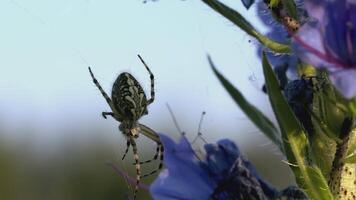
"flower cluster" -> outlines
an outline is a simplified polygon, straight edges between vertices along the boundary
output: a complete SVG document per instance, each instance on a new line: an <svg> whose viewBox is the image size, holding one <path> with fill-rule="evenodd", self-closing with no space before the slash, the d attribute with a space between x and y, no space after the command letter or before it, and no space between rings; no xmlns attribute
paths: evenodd
<svg viewBox="0 0 356 200"><path fill-rule="evenodd" d="M278 199L283 197L297 199L307 199L304 193L296 187L292 186L280 191L270 185L260 177L252 164L242 156L240 150L231 140L225 139L219 141L215 144L207 144L204 146L206 154L203 158L199 159L189 142L183 135L177 144L172 139L165 135L161 134L160 137L165 149L165 158L164 162L166 169L162 171L157 179L150 185L150 191L154 199L159 200L203 200L216 199L220 200L237 199L265 200L270 199Z"/></svg>

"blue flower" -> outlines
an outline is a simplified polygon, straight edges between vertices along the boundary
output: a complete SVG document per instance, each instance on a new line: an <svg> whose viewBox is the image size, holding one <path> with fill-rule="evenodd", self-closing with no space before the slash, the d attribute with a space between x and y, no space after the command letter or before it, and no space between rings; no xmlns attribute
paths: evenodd
<svg viewBox="0 0 356 200"><path fill-rule="evenodd" d="M155 181L151 184L150 189L151 194L155 200L205 200L216 199L220 200L237 199L252 199L261 200L274 199L284 197L292 197L285 194L291 195L292 192L285 192L286 190L280 192L260 178L254 166L242 156L237 146L231 141L226 139L218 141L218 144L207 144L204 146L206 155L202 158L198 157L187 139L183 135L178 144L177 144L170 138L165 135L161 134L160 138L165 148L164 157L164 162L166 169L163 170ZM306 199L305 195L298 199ZM301 190L297 195L304 194Z"/></svg>
<svg viewBox="0 0 356 200"><path fill-rule="evenodd" d="M159 135L165 149L164 152L164 163L166 168L162 171L157 179L150 185L150 192L155 200L201 200L208 199L213 192L217 184L215 181L208 176L207 171L201 164L199 160L195 156L195 154L190 144L185 137L181 138L178 144L177 144L170 138L164 135Z"/></svg>
<svg viewBox="0 0 356 200"><path fill-rule="evenodd" d="M304 61L317 67L326 69L329 71L330 79L338 90L347 98L351 98L356 96L356 87L354 83L354 79L356 76L356 0L308 0L305 4L307 10L311 18L307 23L303 25L296 35L293 36L295 50L300 58Z"/></svg>

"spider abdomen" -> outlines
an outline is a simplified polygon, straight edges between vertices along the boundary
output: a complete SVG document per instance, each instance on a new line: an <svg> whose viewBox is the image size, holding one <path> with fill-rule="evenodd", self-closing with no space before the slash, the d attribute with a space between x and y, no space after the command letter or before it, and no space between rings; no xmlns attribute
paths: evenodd
<svg viewBox="0 0 356 200"><path fill-rule="evenodd" d="M115 107L120 114L124 121L125 120L136 121L143 115L147 113L147 99L142 87L139 83L131 74L125 72L120 74L116 80L113 85L112 92L112 100Z"/></svg>

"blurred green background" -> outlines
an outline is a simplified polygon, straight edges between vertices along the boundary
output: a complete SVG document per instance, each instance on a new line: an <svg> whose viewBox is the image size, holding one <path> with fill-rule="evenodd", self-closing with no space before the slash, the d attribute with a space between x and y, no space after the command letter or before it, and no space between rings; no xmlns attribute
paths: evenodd
<svg viewBox="0 0 356 200"><path fill-rule="evenodd" d="M65 199L71 200L82 199L126 199L127 194L132 194L132 188L128 185L124 179L116 174L113 169L106 164L108 162L113 162L122 169L126 171L133 177L135 177L134 167L130 164L133 162L131 153L128 154L125 162L121 162L121 157L124 150L124 142L122 136L112 131L93 127L90 131L88 127L78 127L78 130L71 130L73 135L78 134L80 130L86 133L91 131L100 135L89 138L76 138L63 142L55 149L43 149L29 139L20 141L20 140L9 142L2 140L0 150L0 199L18 200L25 199L33 200L44 199L58 200ZM246 148L241 149L256 166L263 176L272 183L281 188L290 184L291 177L285 164L281 164L281 157L275 154L273 149L269 146L251 146L265 142L263 138L256 138L256 141L241 145ZM140 156L145 159L151 158L154 152L155 148L154 144L150 141L141 137L139 141L141 153ZM147 172L155 168L158 163L147 164L142 167L143 171ZM149 194L144 190L140 190L139 195L140 199L150 199ZM203 142L198 142L195 146L196 149L202 149ZM154 180L153 176L142 181L147 184ZM113 136L108 136L105 132L112 132ZM24 130L25 134L29 134L28 130ZM110 138L115 140L110 142Z"/></svg>
<svg viewBox="0 0 356 200"><path fill-rule="evenodd" d="M0 2L0 22L2 26L0 34L0 94L0 200L32 200L123 199L132 192L124 180L106 165L107 160L113 162L134 176L131 153L123 163L121 159L126 143L118 129L118 123L112 119L104 120L100 113L109 109L99 92L91 81L87 68L89 64L104 88L109 94L113 82L120 72L127 71L133 74L147 91L149 87L149 76L135 55L140 53L155 74L156 100L149 108L149 114L139 121L157 131L178 138L179 134L174 125L165 104L170 103L181 127L191 140L196 134L201 111L207 111L202 127L203 136L211 143L226 137L236 141L242 151L257 167L263 176L278 187L284 187L290 184L293 178L278 151L254 126L235 105L213 75L206 60L206 53L210 54L219 68L246 96L252 103L259 106L268 116L273 117L267 98L260 90L263 80L260 63L255 53L256 42L199 1L163 1L143 3L139 0L132 1L64 0L60 1L50 0L5 0ZM267 31L256 17L255 6L248 13L239 1L223 1L241 12L262 31ZM148 159L155 153L155 143L141 136L138 142L141 158ZM138 199L149 199L149 193L140 190ZM150 171L157 163L143 167L144 172ZM144 182L148 185L155 177L151 177ZM202 144L197 143L197 148L202 148Z"/></svg>

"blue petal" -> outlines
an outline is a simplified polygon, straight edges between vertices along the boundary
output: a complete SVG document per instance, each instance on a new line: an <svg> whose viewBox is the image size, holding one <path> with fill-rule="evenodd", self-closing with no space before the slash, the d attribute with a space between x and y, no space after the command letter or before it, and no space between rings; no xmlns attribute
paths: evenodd
<svg viewBox="0 0 356 200"><path fill-rule="evenodd" d="M327 19L325 29L325 36L324 40L326 41L328 49L341 60L347 63L351 63L350 56L348 53L347 36L348 28L347 24L349 21L349 16L350 14L346 4L345 0L339 0L326 5Z"/></svg>
<svg viewBox="0 0 356 200"><path fill-rule="evenodd" d="M293 38L293 48L295 53L304 61L316 67L320 67L328 63L313 52L306 46L303 44L306 44L315 49L319 51L321 54L326 55L323 42L323 37L320 31L319 24L315 22L309 22L301 27L297 33Z"/></svg>
<svg viewBox="0 0 356 200"><path fill-rule="evenodd" d="M349 53L351 58L353 58L353 63L356 63L356 4L351 4L350 7L350 24L347 25L351 25L352 29L350 31L349 35L350 39L350 43L348 45L352 47L350 48L349 46L348 48L351 52Z"/></svg>
<svg viewBox="0 0 356 200"><path fill-rule="evenodd" d="M325 18L325 10L324 8L326 4L327 6L328 0L308 0L306 1L305 2L305 7L308 12L308 15L313 18L317 19L317 20L322 22Z"/></svg>
<svg viewBox="0 0 356 200"><path fill-rule="evenodd" d="M321 1L318 3L309 0L306 6L309 12L314 18L304 25L302 27L294 38L294 46L297 53L303 60L317 67L324 67L329 69L329 71L334 71L341 68L355 68L356 60L355 56L356 54L356 32L354 28L356 24L355 13L356 9L356 5L348 2L347 0L340 0L336 1Z"/></svg>
<svg viewBox="0 0 356 200"><path fill-rule="evenodd" d="M219 180L223 179L227 176L229 171L237 158L240 156L240 152L236 145L230 140L226 139L219 140L217 144L206 144L204 147L207 155L206 160L208 167L210 171L213 175L213 177Z"/></svg>
<svg viewBox="0 0 356 200"><path fill-rule="evenodd" d="M230 169L238 158L241 157L242 159L242 157L241 153L239 149L236 145L235 143L228 139L221 139L223 140L219 140L217 143L221 149L225 156L226 164L227 164L229 169Z"/></svg>
<svg viewBox="0 0 356 200"><path fill-rule="evenodd" d="M264 24L269 27L273 29L276 27L282 28L282 27L275 19L272 15L270 10L267 5L264 1L259 1L257 4L257 15Z"/></svg>
<svg viewBox="0 0 356 200"><path fill-rule="evenodd" d="M320 1L310 0L306 5L308 12L315 18L304 25L293 38L294 41L293 46L296 53L303 61L313 65L316 67L325 68L330 72L330 78L338 90L347 98L351 98L356 96L356 88L352 79L355 77L356 63L356 5L355 1L349 0L327 1L326 0Z"/></svg>
<svg viewBox="0 0 356 200"><path fill-rule="evenodd" d="M201 167L199 160L195 159L194 152L186 138L184 136L177 145L172 139L162 134L161 133L160 138L165 148L164 155L164 163L167 169L160 173L159 177L151 184L150 191L155 200L175 199L184 200L184 199L191 200L208 200L216 185L214 181L210 179L206 170Z"/></svg>
<svg viewBox="0 0 356 200"><path fill-rule="evenodd" d="M344 95L347 98L351 98L356 97L355 76L356 78L356 69L345 69L347 70L337 71L339 72L334 72L329 75L331 80L340 93Z"/></svg>
<svg viewBox="0 0 356 200"><path fill-rule="evenodd" d="M151 194L155 200L210 200L213 196L220 200L236 199L242 197L255 197L258 199L269 199L277 197L280 193L261 179L256 170L251 163L243 158L239 149L231 140L225 139L221 140L216 144L208 144L204 146L206 150L206 159L202 161L197 159L191 146L188 140L183 136L178 144L165 135L161 134L160 138L165 148L164 155L165 157L164 162L166 169L162 171L157 179L151 184L150 189Z"/></svg>

